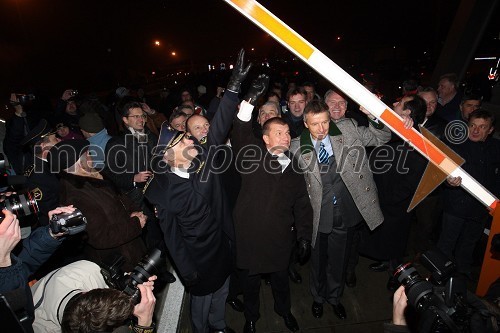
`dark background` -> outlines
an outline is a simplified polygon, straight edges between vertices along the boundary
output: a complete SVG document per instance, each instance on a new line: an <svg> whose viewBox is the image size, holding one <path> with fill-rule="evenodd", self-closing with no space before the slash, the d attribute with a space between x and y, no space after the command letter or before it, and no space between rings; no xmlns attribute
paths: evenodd
<svg viewBox="0 0 500 333"><path fill-rule="evenodd" d="M208 64L230 61L241 47L245 47L254 59L285 59L292 54L222 0L154 0L90 1L52 0L48 1L20 0L2 0L0 4L0 88L4 96L13 89L21 90L36 87L59 92L68 87L90 90L109 89L139 81L141 85L154 70L157 75L181 70L194 72L206 70ZM377 71L391 80L403 75L414 76L418 72L424 76L432 71L453 20L459 1L445 0L397 1L337 1L311 0L305 1L261 0L262 4L337 63L352 72ZM477 51L486 55L498 56L499 13L498 7ZM154 45L155 40L160 40L160 47Z"/></svg>

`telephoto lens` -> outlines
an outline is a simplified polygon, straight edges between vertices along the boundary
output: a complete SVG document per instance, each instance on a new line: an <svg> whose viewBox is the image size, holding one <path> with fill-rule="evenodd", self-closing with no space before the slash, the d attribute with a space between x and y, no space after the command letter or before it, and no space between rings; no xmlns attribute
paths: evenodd
<svg viewBox="0 0 500 333"><path fill-rule="evenodd" d="M25 194L14 194L8 197L6 197L4 201L0 203L0 209L6 209L12 212L18 218L26 216L33 214L37 214L39 210L36 200L34 196L30 191ZM0 222L3 220L4 216L0 213Z"/></svg>
<svg viewBox="0 0 500 333"><path fill-rule="evenodd" d="M160 265L166 263L162 263L161 255L161 251L157 249L153 249L148 254L144 256L131 273L130 275L130 279L125 288L124 292L131 296L134 304L138 304L140 301L140 292L136 285L138 285L148 281L151 276L158 274Z"/></svg>
<svg viewBox="0 0 500 333"><path fill-rule="evenodd" d="M423 310L424 304L423 300L425 300L427 295L431 294L433 292L433 288L432 284L423 278L421 276L413 266L411 263L401 264L401 265L397 267L394 273L394 277L404 286L407 297L409 302L418 310Z"/></svg>

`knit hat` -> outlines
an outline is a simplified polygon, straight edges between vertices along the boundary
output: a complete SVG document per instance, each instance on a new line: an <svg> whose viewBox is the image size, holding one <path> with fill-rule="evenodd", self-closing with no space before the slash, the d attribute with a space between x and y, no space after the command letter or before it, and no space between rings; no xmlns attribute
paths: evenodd
<svg viewBox="0 0 500 333"><path fill-rule="evenodd" d="M87 132L92 133L97 133L101 131L104 127L104 126L103 122L101 118L97 113L93 112L88 112L83 115L79 120L79 125L81 129Z"/></svg>
<svg viewBox="0 0 500 333"><path fill-rule="evenodd" d="M72 167L87 150L90 143L86 140L76 139L66 140L60 142L55 145L50 149L47 157L50 164L51 170L53 172L59 172Z"/></svg>

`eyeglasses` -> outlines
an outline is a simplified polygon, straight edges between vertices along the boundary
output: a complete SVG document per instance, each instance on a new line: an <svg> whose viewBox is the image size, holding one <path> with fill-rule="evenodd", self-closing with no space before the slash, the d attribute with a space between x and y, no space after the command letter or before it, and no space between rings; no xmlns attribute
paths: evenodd
<svg viewBox="0 0 500 333"><path fill-rule="evenodd" d="M148 117L144 114L140 115L129 115L126 117L131 117L137 120L142 119L140 118L145 119Z"/></svg>
<svg viewBox="0 0 500 333"><path fill-rule="evenodd" d="M329 101L328 100L327 105L335 107L346 107L347 105L347 101Z"/></svg>

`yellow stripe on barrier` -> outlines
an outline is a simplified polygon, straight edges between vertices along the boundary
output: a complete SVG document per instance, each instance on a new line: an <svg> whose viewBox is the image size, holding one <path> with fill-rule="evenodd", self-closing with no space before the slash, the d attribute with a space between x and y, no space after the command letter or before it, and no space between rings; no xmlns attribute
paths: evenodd
<svg viewBox="0 0 500 333"><path fill-rule="evenodd" d="M242 0L226 0L239 8L274 34L306 59L310 57L315 50L303 40L282 22L270 13L258 3L254 1Z"/></svg>

